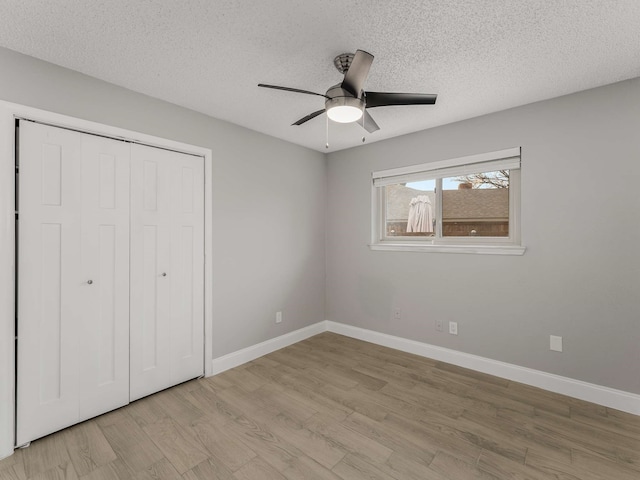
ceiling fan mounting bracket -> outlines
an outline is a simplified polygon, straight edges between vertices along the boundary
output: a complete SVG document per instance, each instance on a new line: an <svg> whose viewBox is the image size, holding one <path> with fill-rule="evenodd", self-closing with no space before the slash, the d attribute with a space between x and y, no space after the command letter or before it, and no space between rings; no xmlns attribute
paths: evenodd
<svg viewBox="0 0 640 480"><path fill-rule="evenodd" d="M344 53L339 55L334 58L334 65L341 74L345 74L348 70L352 62L354 57L354 53Z"/></svg>

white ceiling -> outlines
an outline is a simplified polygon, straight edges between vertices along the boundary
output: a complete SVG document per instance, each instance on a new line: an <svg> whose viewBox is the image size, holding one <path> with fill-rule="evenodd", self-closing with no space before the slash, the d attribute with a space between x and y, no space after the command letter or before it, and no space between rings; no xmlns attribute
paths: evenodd
<svg viewBox="0 0 640 480"><path fill-rule="evenodd" d="M636 0L386 0L264 0L260 1L222 0L3 0L0 4L0 45L236 124L323 152L325 148L325 116L320 116L302 126L290 126L294 121L324 106L321 97L257 88L259 82L323 92L343 79L332 63L337 54L363 49L375 56L366 86L367 90L439 94L436 106L383 107L370 110L382 130L365 136L367 143L614 82L640 76L640 1ZM356 124L329 124L330 151L361 145L364 130Z"/></svg>

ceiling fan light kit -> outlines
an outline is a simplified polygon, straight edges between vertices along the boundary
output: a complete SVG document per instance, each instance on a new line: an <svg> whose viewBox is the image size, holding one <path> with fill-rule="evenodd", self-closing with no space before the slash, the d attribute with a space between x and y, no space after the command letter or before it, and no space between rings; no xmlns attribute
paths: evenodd
<svg viewBox="0 0 640 480"><path fill-rule="evenodd" d="M325 106L326 112L330 120L340 123L349 123L357 121L362 117L365 105L362 99L350 97L336 97L325 100Z"/></svg>
<svg viewBox="0 0 640 480"><path fill-rule="evenodd" d="M370 133L377 131L379 127L366 109L383 106L418 105L435 105L437 95L427 94L376 92L364 92L364 84L369 72L374 56L362 50L357 50L355 54L345 53L335 57L334 64L337 70L345 75L342 83L332 87L324 94L287 87L264 84L257 84L261 87L325 97L325 108L314 112L300 119L292 124L297 126L301 125L323 113L327 113L327 117L336 123L351 123L363 119L362 125L364 129Z"/></svg>

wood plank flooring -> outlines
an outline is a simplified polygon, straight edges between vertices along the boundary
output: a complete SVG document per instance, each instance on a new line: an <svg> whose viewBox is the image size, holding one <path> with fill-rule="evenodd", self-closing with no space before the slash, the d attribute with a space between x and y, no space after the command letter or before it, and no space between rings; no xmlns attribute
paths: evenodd
<svg viewBox="0 0 640 480"><path fill-rule="evenodd" d="M484 479L640 480L640 417L555 394L513 382L333 334L324 333L214 377L192 381L138 401L133 404L36 441L0 463L0 480L80 479L95 480L128 479L242 480L299 479L453 480Z"/></svg>

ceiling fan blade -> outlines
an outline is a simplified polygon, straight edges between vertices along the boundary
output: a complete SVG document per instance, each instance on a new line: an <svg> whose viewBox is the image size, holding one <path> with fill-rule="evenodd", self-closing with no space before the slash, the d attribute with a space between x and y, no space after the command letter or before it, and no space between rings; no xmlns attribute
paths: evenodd
<svg viewBox="0 0 640 480"><path fill-rule="evenodd" d="M436 94L425 94L403 93L371 92L365 92L365 100L366 108L372 108L382 106L407 105L428 105L435 104L437 96Z"/></svg>
<svg viewBox="0 0 640 480"><path fill-rule="evenodd" d="M372 133L380 129L380 128L371 115L365 109L364 114L364 122L363 127L367 132Z"/></svg>
<svg viewBox="0 0 640 480"><path fill-rule="evenodd" d="M374 56L363 50L357 50L349 68L345 74L341 87L352 94L356 97L359 98L370 69Z"/></svg>
<svg viewBox="0 0 640 480"><path fill-rule="evenodd" d="M287 87L273 85L265 84L258 84L258 87L261 87L274 89L293 92L321 96L325 98L329 98L326 95L318 93L305 90L298 89Z"/></svg>
<svg viewBox="0 0 640 480"><path fill-rule="evenodd" d="M316 111L304 117L292 124L292 126L295 125L300 125L316 117L325 112L325 108L320 110Z"/></svg>

